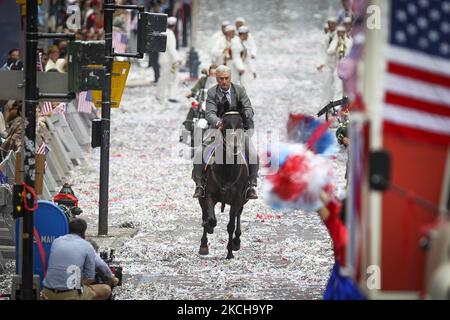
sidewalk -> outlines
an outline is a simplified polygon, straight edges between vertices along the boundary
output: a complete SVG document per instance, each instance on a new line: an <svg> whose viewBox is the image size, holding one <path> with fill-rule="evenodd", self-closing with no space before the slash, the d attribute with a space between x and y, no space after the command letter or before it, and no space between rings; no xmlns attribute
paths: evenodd
<svg viewBox="0 0 450 320"><path fill-rule="evenodd" d="M113 249L117 251L119 248L123 246L125 242L131 238L138 232L138 228L131 228L111 227L111 225L108 229L108 235L104 236L98 236L98 230L93 228L89 228L86 234L86 238L94 240L99 246L101 250L108 250Z"/></svg>

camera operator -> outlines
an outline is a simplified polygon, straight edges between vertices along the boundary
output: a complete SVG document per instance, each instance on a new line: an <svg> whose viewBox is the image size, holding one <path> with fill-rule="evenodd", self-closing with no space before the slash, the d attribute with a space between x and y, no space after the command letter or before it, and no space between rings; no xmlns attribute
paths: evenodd
<svg viewBox="0 0 450 320"><path fill-rule="evenodd" d="M111 270L106 262L99 256L98 251L99 247L97 243L93 240L91 239L86 240L91 244L95 251L96 252L95 259L96 283L97 281L97 274L99 279L101 279L101 283L110 285L112 287L117 286L119 282L119 280L111 271Z"/></svg>
<svg viewBox="0 0 450 320"><path fill-rule="evenodd" d="M107 300L111 294L111 286L104 284L93 284L95 277L95 266L96 254L91 244L85 240L85 233L88 225L84 219L76 218L69 222L69 234L59 237L53 241L50 252L48 266L46 275L43 282L42 298L49 300Z"/></svg>

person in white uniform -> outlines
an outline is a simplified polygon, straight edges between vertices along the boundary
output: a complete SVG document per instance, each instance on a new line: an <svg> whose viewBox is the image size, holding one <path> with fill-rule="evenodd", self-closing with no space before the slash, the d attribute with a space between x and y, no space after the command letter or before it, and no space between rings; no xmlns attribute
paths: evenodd
<svg viewBox="0 0 450 320"><path fill-rule="evenodd" d="M257 55L257 49L256 44L252 35L249 31L248 33L247 40L245 40L245 44L249 53L249 55L251 59L255 59ZM244 18L240 17L235 19L235 22L236 30L240 30L238 29L243 26L247 26L248 27Z"/></svg>
<svg viewBox="0 0 450 320"><path fill-rule="evenodd" d="M215 43L214 48L212 53L213 57L212 62L218 65L228 65L232 58L231 45L232 47L232 41L235 35L235 28L232 24L225 27L225 37L219 38L217 42Z"/></svg>
<svg viewBox="0 0 450 320"><path fill-rule="evenodd" d="M175 17L169 17L167 20L168 27L166 31L167 36L166 51L161 53L159 57L160 69L160 76L157 88L157 99L162 103L166 105L167 101L173 102L177 102L174 96L174 91L177 79L177 75L179 67L181 64L181 60L179 54L176 49L176 40L174 32L177 20Z"/></svg>
<svg viewBox="0 0 450 320"><path fill-rule="evenodd" d="M230 26L231 22L227 20L222 21L222 22L220 30L216 31L211 38L211 46L209 52L209 53L211 57L211 61L214 61L213 52L215 44L219 41L219 39L225 38L225 29L229 24Z"/></svg>
<svg viewBox="0 0 450 320"><path fill-rule="evenodd" d="M337 100L342 98L344 94L343 86L343 82L338 76L336 67L339 61L349 54L352 46L352 40L346 36L346 28L340 25L337 29L337 35L330 44L327 52L329 56L334 58L333 63L333 84L331 88L333 88L332 93L332 100Z"/></svg>
<svg viewBox="0 0 450 320"><path fill-rule="evenodd" d="M233 40L232 47L231 79L233 83L241 84L242 86L247 87L251 80L257 77L255 72L254 72L249 54L249 51L246 46L246 41L248 37L249 29L245 26L241 26L238 31L239 36Z"/></svg>

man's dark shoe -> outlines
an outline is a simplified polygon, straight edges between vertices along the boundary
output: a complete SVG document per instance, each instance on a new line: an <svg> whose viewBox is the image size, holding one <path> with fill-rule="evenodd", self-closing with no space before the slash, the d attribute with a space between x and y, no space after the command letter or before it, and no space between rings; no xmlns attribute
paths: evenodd
<svg viewBox="0 0 450 320"><path fill-rule="evenodd" d="M169 102L173 103L177 103L180 101L176 99L168 99Z"/></svg>
<svg viewBox="0 0 450 320"><path fill-rule="evenodd" d="M250 200L251 199L258 199L258 196L255 189L253 188L255 187L250 186L247 190L246 195L246 199Z"/></svg>
<svg viewBox="0 0 450 320"><path fill-rule="evenodd" d="M195 190L195 192L193 196L193 198L204 198L205 196L205 192L204 187L201 186L197 186Z"/></svg>

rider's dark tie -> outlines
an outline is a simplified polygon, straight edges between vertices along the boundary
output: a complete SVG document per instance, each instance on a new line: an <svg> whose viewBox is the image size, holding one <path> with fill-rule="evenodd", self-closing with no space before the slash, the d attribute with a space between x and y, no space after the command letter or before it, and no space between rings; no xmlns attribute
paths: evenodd
<svg viewBox="0 0 450 320"><path fill-rule="evenodd" d="M228 103L231 103L230 100L229 96L228 91L222 91L224 98L227 99Z"/></svg>

